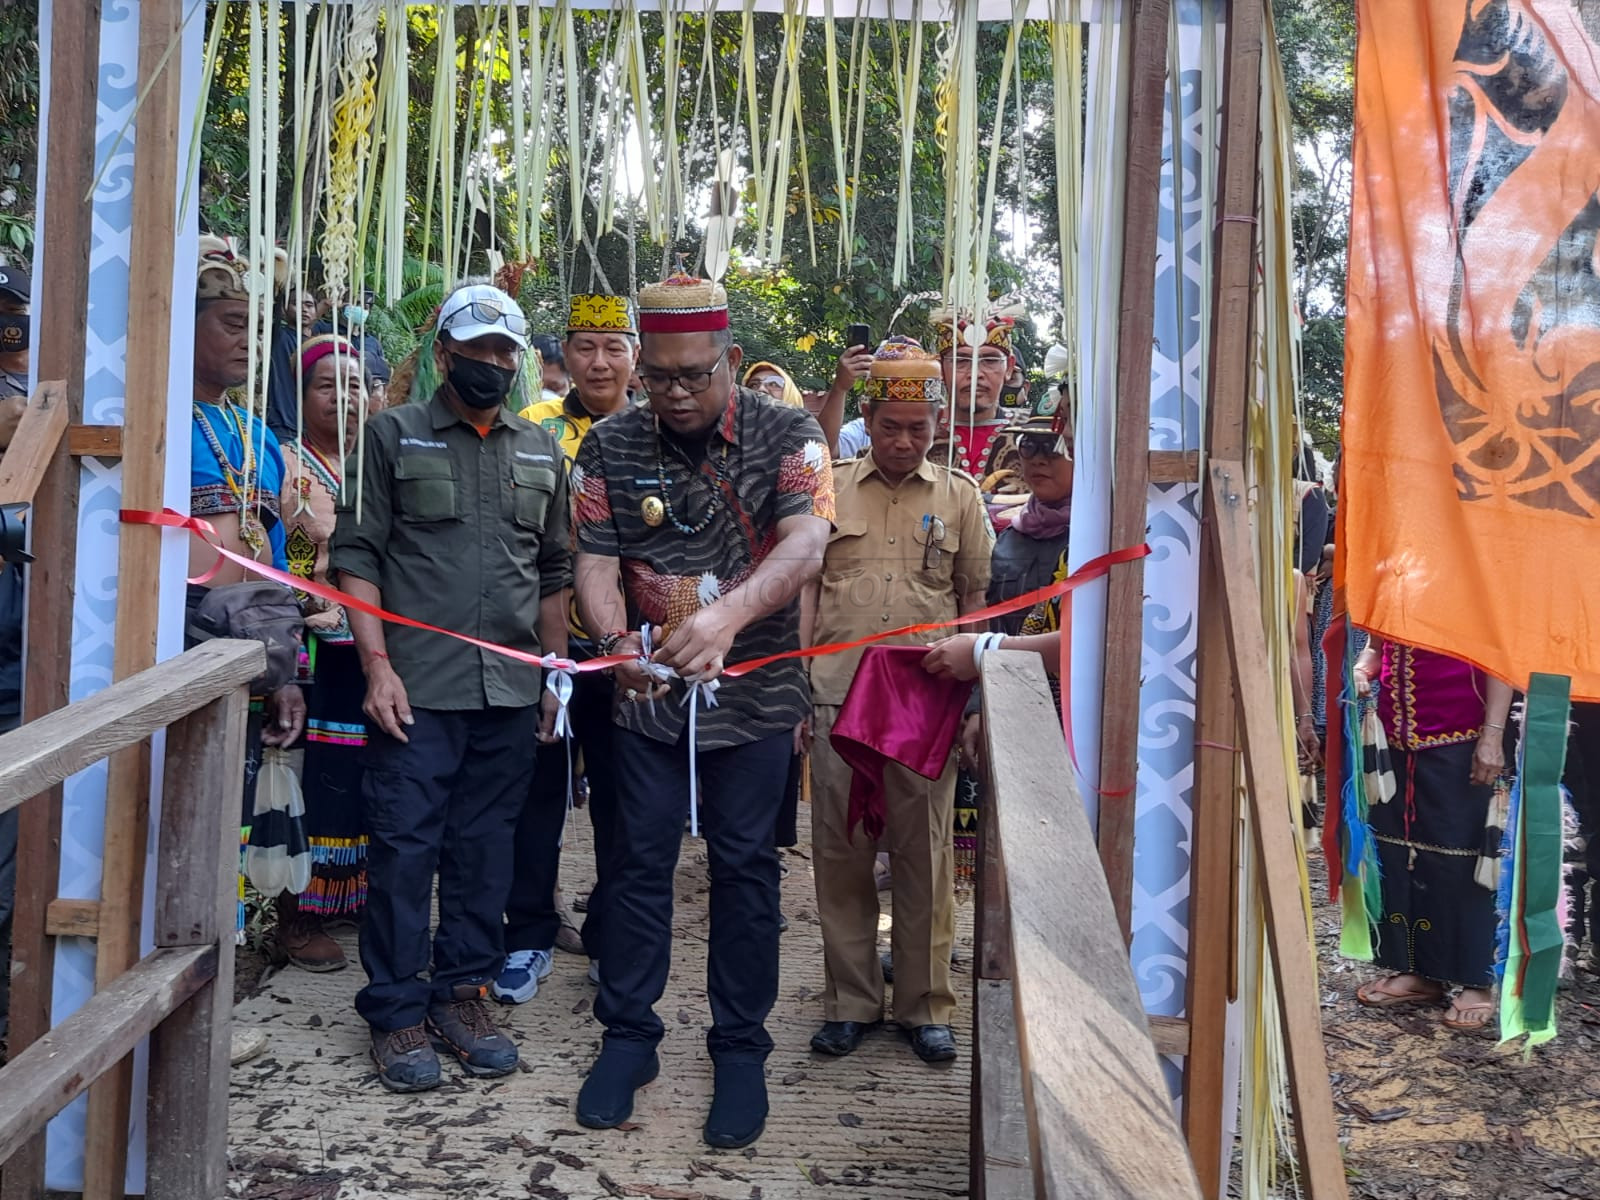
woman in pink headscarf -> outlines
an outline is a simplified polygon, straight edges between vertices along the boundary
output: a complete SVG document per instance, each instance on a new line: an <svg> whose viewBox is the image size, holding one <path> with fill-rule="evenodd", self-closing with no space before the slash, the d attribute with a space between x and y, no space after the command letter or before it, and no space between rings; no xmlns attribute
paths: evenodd
<svg viewBox="0 0 1600 1200"><path fill-rule="evenodd" d="M278 901L278 944L290 961L310 971L334 971L348 965L342 947L325 931L327 921L358 919L365 903L367 842L360 788L366 733L363 705L365 684L344 608L304 596L310 676L302 785L306 809L305 824L312 855L312 882L300 896L286 893ZM352 344L327 334L307 340L298 354L302 425L299 437L284 442L285 480L280 505L286 530L289 570L303 578L327 585L328 550L343 482L343 463L354 451L368 401L363 359Z"/></svg>

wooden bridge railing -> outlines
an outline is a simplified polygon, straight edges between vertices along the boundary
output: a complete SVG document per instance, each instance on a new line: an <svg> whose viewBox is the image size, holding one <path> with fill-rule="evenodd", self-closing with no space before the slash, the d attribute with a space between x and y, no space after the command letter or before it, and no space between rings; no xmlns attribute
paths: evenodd
<svg viewBox="0 0 1600 1200"><path fill-rule="evenodd" d="M0 736L0 813L15 807L101 759L167 729L152 952L103 988L74 1015L22 1051L0 1071L0 1165L44 1127L48 1120L151 1035L146 1194L154 1200L222 1196L225 1191L228 1083L238 834L248 682L265 668L264 651L256 642L215 640Z"/></svg>
<svg viewBox="0 0 1600 1200"><path fill-rule="evenodd" d="M1059 717L1038 655L991 651L983 660L983 702L990 787L981 814L978 874L972 1099L971 1196L978 1200L1199 1200L1200 1191L1163 1076L1101 863L1063 742Z"/></svg>

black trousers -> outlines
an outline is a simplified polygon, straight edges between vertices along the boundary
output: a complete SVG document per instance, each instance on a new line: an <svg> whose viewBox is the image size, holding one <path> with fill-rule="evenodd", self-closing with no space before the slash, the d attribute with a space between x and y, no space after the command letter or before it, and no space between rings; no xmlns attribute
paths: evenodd
<svg viewBox="0 0 1600 1200"><path fill-rule="evenodd" d="M773 1044L763 1024L776 998L778 979L779 873L773 834L791 758L792 735L786 732L741 746L701 752L697 761L701 794L700 819L711 868L710 923L707 986L714 1023L706 1039L710 1053L718 1061L764 1062ZM672 746L618 728L616 735L618 810L615 885L607 899L607 924L596 1015L606 1025L605 1048L645 1055L660 1042L664 1028L653 1007L663 993L669 975L675 873L689 805L689 767L685 739Z"/></svg>
<svg viewBox="0 0 1600 1200"><path fill-rule="evenodd" d="M360 935L361 960L370 982L356 996L356 1009L374 1029L387 1032L421 1023L430 1002L445 999L456 984L483 984L499 972L504 956L502 921L512 873L512 834L527 791L539 721L539 706L461 711L414 709L407 742L398 742L372 725L362 790L369 833L368 904ZM430 904L437 871L439 925L433 937L431 981L420 978L429 967Z"/></svg>
<svg viewBox="0 0 1600 1200"><path fill-rule="evenodd" d="M567 812L568 746L560 742L539 746L535 769L515 831L515 866L506 911L505 945L508 951L551 949L559 929L559 917L553 903ZM576 675L568 712L573 731L573 761L581 748L589 792L588 809L594 832L597 883L590 895L582 934L590 957L599 959L605 892L614 840L616 797L612 703L614 686L610 678L598 673Z"/></svg>
<svg viewBox="0 0 1600 1200"><path fill-rule="evenodd" d="M11 962L10 957L12 943L20 809L14 808L0 814L0 1037L4 1036L8 1028L9 988ZM0 733L10 732L19 726L18 718L11 716L0 716Z"/></svg>

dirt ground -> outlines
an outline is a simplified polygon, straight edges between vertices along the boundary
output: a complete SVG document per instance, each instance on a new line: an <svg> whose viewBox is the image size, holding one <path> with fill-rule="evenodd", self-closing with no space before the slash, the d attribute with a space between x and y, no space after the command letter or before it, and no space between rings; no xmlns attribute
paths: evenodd
<svg viewBox="0 0 1600 1200"><path fill-rule="evenodd" d="M1518 1046L1498 1047L1492 1035L1464 1036L1440 1025L1446 1006L1369 1011L1355 1003L1355 988L1378 973L1374 968L1338 957L1338 910L1326 904L1325 872L1315 849L1312 865L1320 956L1324 1034L1353 1196L1368 1200L1559 1200L1600 1198L1600 978L1582 974L1558 996L1558 1037L1526 1057Z"/></svg>
<svg viewBox="0 0 1600 1200"><path fill-rule="evenodd" d="M674 972L660 1010L669 1027L661 1079L643 1091L630 1129L598 1134L578 1128L569 1109L600 1040L583 959L558 953L555 972L530 1005L497 1010L520 1043L524 1069L504 1080L471 1081L446 1067L446 1084L424 1096L395 1097L377 1087L352 999L362 979L357 967L327 976L276 968L253 948L240 951L237 1020L269 1031L268 1053L233 1071L229 1195L247 1200L599 1200L634 1196L668 1200L784 1200L821 1195L878 1200L966 1196L969 1038L957 1025L964 1056L948 1071L924 1067L889 1026L848 1060L820 1060L807 1051L809 1035L820 1020L821 946L805 846L786 854L783 909L789 917L769 1076L773 1113L764 1139L742 1153L711 1152L698 1138L711 1088L702 1032L709 1019L704 992L707 884L702 846L687 840L678 876ZM1326 1042L1353 1195L1361 1200L1600 1200L1600 979L1585 975L1560 993L1559 1037L1526 1060L1520 1049L1447 1032L1438 1022L1444 1008L1374 1011L1356 1006L1353 992L1374 970L1337 956L1337 920L1313 851ZM579 817L563 865L570 895L586 890L587 828ZM958 943L963 964L970 963L971 908L960 909ZM957 971L962 1020L969 1019L970 976ZM340 937L354 959L353 930Z"/></svg>
<svg viewBox="0 0 1600 1200"><path fill-rule="evenodd" d="M712 1151L699 1138L712 1089L703 1033L710 1018L704 992L707 886L703 844L686 840L678 875L673 974L659 1011L668 1026L661 1078L640 1092L633 1121L622 1131L585 1131L572 1120L571 1104L600 1043L585 959L558 953L553 974L530 1004L495 1010L520 1043L523 1070L501 1080L470 1080L446 1064L442 1088L417 1096L392 1096L377 1085L352 999L363 978L357 966L325 976L271 968L257 952L240 953L238 1022L268 1030L272 1042L266 1054L233 1070L230 1115L231 1195L249 1200L606 1200L616 1196L664 1200L782 1200L819 1194L889 1200L965 1196L967 1189L968 1037L958 1029L963 1058L943 1068L925 1067L891 1026L876 1033L850 1058L827 1061L808 1052L809 1037L821 1020L821 952L810 865L803 848L788 853L783 905L792 929L784 937L779 1002L769 1026L777 1045L767 1067L772 1112L764 1138L743 1152ZM587 890L588 830L579 813L564 855L564 884L573 896ZM971 906L961 909L958 941L963 963L970 963ZM963 1013L969 1012L970 976L964 966L956 976ZM339 936L354 959L353 930Z"/></svg>

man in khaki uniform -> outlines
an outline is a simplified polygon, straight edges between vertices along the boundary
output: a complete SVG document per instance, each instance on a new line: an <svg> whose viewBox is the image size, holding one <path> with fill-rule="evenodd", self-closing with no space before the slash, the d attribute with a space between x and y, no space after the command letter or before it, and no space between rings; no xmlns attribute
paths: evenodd
<svg viewBox="0 0 1600 1200"><path fill-rule="evenodd" d="M866 387L866 419L873 439L869 452L836 468L837 526L806 607L813 644L846 641L909 624L950 620L984 605L994 538L974 479L927 461L944 395L937 360L907 339L891 339L878 349ZM873 867L877 846L858 828L852 839L847 822L852 773L828 742L860 660L860 650L814 659L811 669L815 737L812 765L813 860L825 955L825 1023L810 1044L822 1054L848 1055L883 1015L884 985L876 944L879 910ZM950 955L954 934L952 828L956 764L953 753L942 777L932 782L891 761L884 774L887 827L884 841L893 861L893 956L896 967L894 1015L924 1062L948 1061L957 1055L949 1025L955 1002L950 983ZM921 644L936 635L906 639Z"/></svg>

